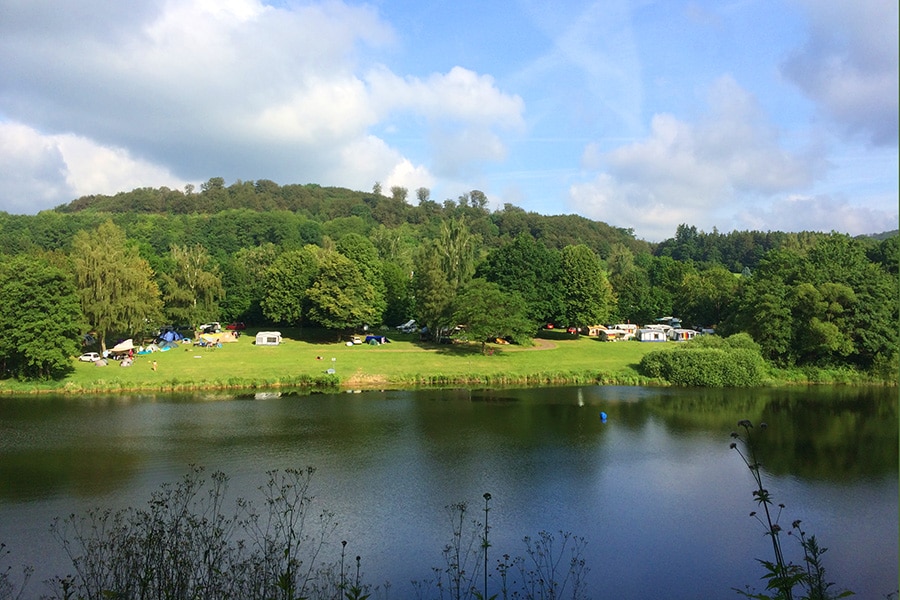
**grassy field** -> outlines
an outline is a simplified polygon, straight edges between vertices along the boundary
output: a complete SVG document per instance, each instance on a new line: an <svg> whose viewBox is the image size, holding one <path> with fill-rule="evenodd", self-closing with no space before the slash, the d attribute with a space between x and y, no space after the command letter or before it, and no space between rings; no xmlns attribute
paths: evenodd
<svg viewBox="0 0 900 600"><path fill-rule="evenodd" d="M248 330L238 341L209 349L187 345L169 351L136 357L132 367L122 367L113 360L106 368L73 360L74 371L61 381L38 384L9 381L0 382L0 393L53 391L73 393L119 391L157 391L211 389L245 389L292 386L339 387L351 389L406 387L440 385L490 385L592 383L658 383L640 376L636 368L642 356L660 345L631 342L602 342L595 338L573 337L561 332L537 339L532 347L491 344L483 355L480 344L438 345L419 341L415 334L388 333L392 343L375 346L365 344L348 346L317 330L282 330L284 341L279 347L255 346L255 331ZM334 368L333 376L325 372Z"/></svg>

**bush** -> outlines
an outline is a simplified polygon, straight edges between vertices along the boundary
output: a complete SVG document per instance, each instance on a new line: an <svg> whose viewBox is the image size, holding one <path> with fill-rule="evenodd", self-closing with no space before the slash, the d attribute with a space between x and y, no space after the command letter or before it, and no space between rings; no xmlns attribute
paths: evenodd
<svg viewBox="0 0 900 600"><path fill-rule="evenodd" d="M676 348L651 352L643 357L639 366L642 374L652 377L662 378L674 385L698 387L750 387L760 385L766 370L766 365L755 342L746 334L739 334L726 339L709 337L698 338L698 343L689 343Z"/></svg>

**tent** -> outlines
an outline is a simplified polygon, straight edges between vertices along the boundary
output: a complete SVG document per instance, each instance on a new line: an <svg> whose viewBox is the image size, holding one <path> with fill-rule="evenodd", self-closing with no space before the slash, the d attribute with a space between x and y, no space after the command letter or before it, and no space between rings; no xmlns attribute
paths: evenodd
<svg viewBox="0 0 900 600"><path fill-rule="evenodd" d="M133 339L126 339L113 347L110 351L113 354L124 354L131 350L136 349L133 343Z"/></svg>
<svg viewBox="0 0 900 600"><path fill-rule="evenodd" d="M256 334L256 345L279 345L282 341L282 336L280 332L268 331L262 331Z"/></svg>
<svg viewBox="0 0 900 600"><path fill-rule="evenodd" d="M183 339L183 336L176 331L172 330L168 330L163 333L159 336L161 340L168 342L177 341Z"/></svg>
<svg viewBox="0 0 900 600"><path fill-rule="evenodd" d="M236 333L232 331L224 331L226 332L212 333L205 333L200 335L200 341L208 345L212 344L212 345L230 342L237 342L238 340Z"/></svg>

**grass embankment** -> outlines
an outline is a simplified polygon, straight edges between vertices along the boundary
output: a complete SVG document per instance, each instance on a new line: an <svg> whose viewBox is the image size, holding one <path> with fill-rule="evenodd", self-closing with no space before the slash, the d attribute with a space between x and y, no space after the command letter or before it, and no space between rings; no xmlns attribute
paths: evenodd
<svg viewBox="0 0 900 600"><path fill-rule="evenodd" d="M153 391L185 391L205 389L251 389L297 386L358 389L450 385L519 385L599 383L620 384L652 384L661 382L642 377L636 369L641 357L660 346L633 342L606 343L595 338L575 337L563 334L536 339L533 347L488 344L488 353L482 354L480 344L438 345L419 341L416 335L388 333L392 343L376 346L364 344L349 346L314 330L282 330L284 341L279 347L255 346L255 331L248 331L236 342L209 349L186 345L174 350L135 357L133 367L122 367L113 360L105 368L73 360L74 371L62 380L42 383L0 381L0 392L11 393L47 392L77 393Z"/></svg>

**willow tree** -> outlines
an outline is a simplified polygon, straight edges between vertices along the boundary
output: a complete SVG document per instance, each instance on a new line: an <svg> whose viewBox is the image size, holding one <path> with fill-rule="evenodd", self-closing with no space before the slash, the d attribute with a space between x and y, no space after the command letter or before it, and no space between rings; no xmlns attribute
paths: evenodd
<svg viewBox="0 0 900 600"><path fill-rule="evenodd" d="M204 322L217 319L219 315L219 302L224 296L224 290L218 266L203 246L197 244L191 247L174 245L170 251L170 258L173 266L171 273L162 275L164 293L165 309L168 317L176 322L188 324L195 327Z"/></svg>
<svg viewBox="0 0 900 600"><path fill-rule="evenodd" d="M442 222L438 236L434 241L434 248L439 258L441 267L452 289L456 290L470 281L474 273L480 238L471 232L466 220L463 216L458 219L453 218Z"/></svg>
<svg viewBox="0 0 900 600"><path fill-rule="evenodd" d="M426 326L434 338L438 339L446 329L453 326L453 307L457 294L473 277L481 238L471 232L464 217L442 221L437 238L421 246L417 258L413 284L417 317L420 324Z"/></svg>
<svg viewBox="0 0 900 600"><path fill-rule="evenodd" d="M83 314L89 325L98 335L102 349L106 351L106 337L113 332L135 336L146 331L148 324L161 318L160 290L154 280L152 269L147 261L141 258L135 245L128 243L124 231L108 220L93 231L80 231L74 236L71 258Z"/></svg>

